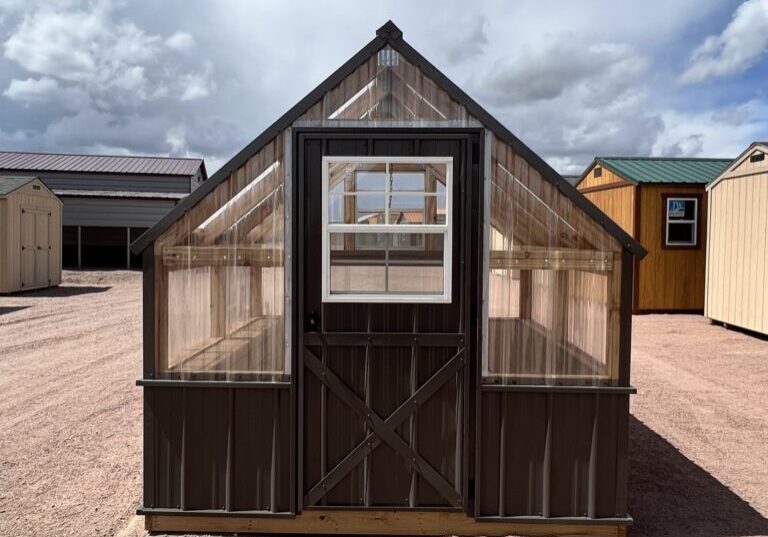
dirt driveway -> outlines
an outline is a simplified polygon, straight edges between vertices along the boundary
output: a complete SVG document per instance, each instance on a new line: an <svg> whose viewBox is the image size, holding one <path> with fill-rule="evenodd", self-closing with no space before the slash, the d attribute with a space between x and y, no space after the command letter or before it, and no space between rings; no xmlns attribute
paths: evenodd
<svg viewBox="0 0 768 537"><path fill-rule="evenodd" d="M140 520L133 514L141 499L141 393L134 383L140 374L141 336L141 277L137 272L69 272L60 288L0 298L0 536L46 536L141 535ZM633 383L640 389L632 404L630 512L637 521L631 535L722 536L768 535L768 429L768 341L709 325L701 316L652 316L634 318Z"/></svg>

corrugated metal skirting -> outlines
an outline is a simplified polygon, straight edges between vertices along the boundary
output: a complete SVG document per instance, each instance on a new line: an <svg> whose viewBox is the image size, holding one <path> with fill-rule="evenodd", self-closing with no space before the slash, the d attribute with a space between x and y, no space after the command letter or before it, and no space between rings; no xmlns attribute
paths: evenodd
<svg viewBox="0 0 768 537"><path fill-rule="evenodd" d="M619 518L627 516L627 436L629 395L596 393L525 393L495 391L482 393L482 409L476 497L478 515L484 517L562 517Z"/></svg>
<svg viewBox="0 0 768 537"><path fill-rule="evenodd" d="M290 388L167 388L145 387L145 450L145 507L155 509L254 511L270 513L290 512L291 473L290 464L291 443Z"/></svg>

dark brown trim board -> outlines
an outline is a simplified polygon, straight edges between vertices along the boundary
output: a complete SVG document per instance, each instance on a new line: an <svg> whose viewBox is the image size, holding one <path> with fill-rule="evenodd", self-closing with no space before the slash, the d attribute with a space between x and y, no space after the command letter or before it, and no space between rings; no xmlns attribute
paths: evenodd
<svg viewBox="0 0 768 537"><path fill-rule="evenodd" d="M661 194L662 202L661 229L660 243L662 250L697 250L702 248L702 229L706 224L703 218L703 203L704 193L670 192L665 192ZM668 245L666 242L666 227L668 200L670 198L693 198L697 199L696 245Z"/></svg>

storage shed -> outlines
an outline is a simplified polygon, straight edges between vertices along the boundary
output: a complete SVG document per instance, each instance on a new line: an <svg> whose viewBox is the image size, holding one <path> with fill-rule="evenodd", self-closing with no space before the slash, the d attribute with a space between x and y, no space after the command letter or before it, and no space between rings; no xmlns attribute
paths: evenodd
<svg viewBox="0 0 768 537"><path fill-rule="evenodd" d="M132 246L144 262L144 401L144 513L148 530L283 533L478 535L537 534L623 535L632 518L627 511L627 455L630 384L631 290L633 259L644 255L644 249L404 40L401 31L390 21L353 57L254 140Z"/></svg>
<svg viewBox="0 0 768 537"><path fill-rule="evenodd" d="M642 244L649 254L645 259L636 261L633 297L633 312L701 312L704 307L704 286L707 236L706 231L707 199L705 187L730 164L731 159L635 157L596 157L576 183L578 190Z"/></svg>
<svg viewBox="0 0 768 537"><path fill-rule="evenodd" d="M37 178L0 176L0 293L10 293L59 285L61 281L61 201Z"/></svg>
<svg viewBox="0 0 768 537"><path fill-rule="evenodd" d="M705 316L713 320L768 335L768 142L755 142L736 159L717 179L707 186L709 201L707 260Z"/></svg>

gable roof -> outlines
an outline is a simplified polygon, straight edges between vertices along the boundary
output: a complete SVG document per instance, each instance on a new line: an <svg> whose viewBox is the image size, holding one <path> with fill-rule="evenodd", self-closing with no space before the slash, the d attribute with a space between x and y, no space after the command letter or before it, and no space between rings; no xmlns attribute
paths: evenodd
<svg viewBox="0 0 768 537"><path fill-rule="evenodd" d="M707 185L706 190L708 191L722 181L726 175L733 171L752 153L754 149L759 147L762 151L768 153L768 142L755 141L751 143L747 149L746 149L729 164L712 182Z"/></svg>
<svg viewBox="0 0 768 537"><path fill-rule="evenodd" d="M278 134L295 122L328 91L332 89L372 56L388 45L416 66L437 84L452 98L463 105L470 114L500 139L507 144L545 179L554 184L561 193L572 200L574 204L594 219L626 249L639 258L644 257L647 253L641 245L579 192L567 181L490 114L405 41L401 30L390 20L377 30L376 37L338 69L225 164L208 180L190 194L155 225L136 240L131 246L132 253L139 254L176 221L240 167Z"/></svg>
<svg viewBox="0 0 768 537"><path fill-rule="evenodd" d="M733 159L703 158L632 157L596 157L586 169L576 184L578 185L595 165L599 164L628 180L637 184L706 184L713 180L725 170Z"/></svg>
<svg viewBox="0 0 768 537"><path fill-rule="evenodd" d="M204 166L203 160L199 158L178 158L138 156L120 156L30 152L20 152L0 151L0 170L7 171L75 172L84 173L95 173L151 175L193 176Z"/></svg>
<svg viewBox="0 0 768 537"><path fill-rule="evenodd" d="M0 196L6 196L31 182L38 181L42 187L54 197L56 197L54 193L38 178L33 176L0 176Z"/></svg>

